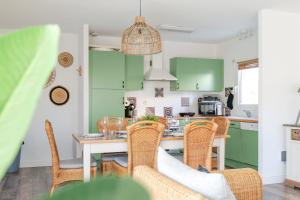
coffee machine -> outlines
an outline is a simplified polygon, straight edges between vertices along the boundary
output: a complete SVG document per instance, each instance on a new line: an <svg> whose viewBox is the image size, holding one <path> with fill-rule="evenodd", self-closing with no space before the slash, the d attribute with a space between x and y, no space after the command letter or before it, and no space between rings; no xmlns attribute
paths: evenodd
<svg viewBox="0 0 300 200"><path fill-rule="evenodd" d="M199 98L198 101L198 111L199 115L206 115L204 116L210 115L215 116L219 116L223 115L223 104L218 97L206 96L203 98Z"/></svg>

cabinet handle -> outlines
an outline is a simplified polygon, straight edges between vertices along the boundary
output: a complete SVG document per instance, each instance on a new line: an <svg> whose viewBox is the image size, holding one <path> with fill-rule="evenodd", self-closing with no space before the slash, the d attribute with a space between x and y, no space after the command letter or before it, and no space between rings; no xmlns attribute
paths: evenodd
<svg viewBox="0 0 300 200"><path fill-rule="evenodd" d="M196 87L197 91L199 88L199 84L197 82Z"/></svg>
<svg viewBox="0 0 300 200"><path fill-rule="evenodd" d="M177 86L176 88L178 91L179 87L179 82L177 82Z"/></svg>
<svg viewBox="0 0 300 200"><path fill-rule="evenodd" d="M144 89L144 84L145 83L141 82L141 89Z"/></svg>
<svg viewBox="0 0 300 200"><path fill-rule="evenodd" d="M122 83L122 87L124 90L125 86L125 81L123 79Z"/></svg>

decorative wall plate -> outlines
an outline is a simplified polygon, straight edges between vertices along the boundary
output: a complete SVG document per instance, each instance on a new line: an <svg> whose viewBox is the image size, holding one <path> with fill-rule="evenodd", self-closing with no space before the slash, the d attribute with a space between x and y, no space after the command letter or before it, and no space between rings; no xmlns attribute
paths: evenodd
<svg viewBox="0 0 300 200"><path fill-rule="evenodd" d="M173 116L173 107L164 107L164 117Z"/></svg>
<svg viewBox="0 0 300 200"><path fill-rule="evenodd" d="M58 62L62 67L66 68L72 65L73 63L73 58L72 54L71 54L68 52L63 52L59 54L58 57Z"/></svg>
<svg viewBox="0 0 300 200"><path fill-rule="evenodd" d="M46 88L50 86L54 81L56 77L56 70L54 69L50 74L44 86L44 88Z"/></svg>
<svg viewBox="0 0 300 200"><path fill-rule="evenodd" d="M56 86L52 88L49 94L49 95L51 102L55 104L56 105L63 105L67 103L69 99L69 92L65 87L61 86Z"/></svg>
<svg viewBox="0 0 300 200"><path fill-rule="evenodd" d="M148 115L155 115L155 107L146 107L145 110L145 114Z"/></svg>
<svg viewBox="0 0 300 200"><path fill-rule="evenodd" d="M155 95L156 99L158 97L164 97L164 88L155 88Z"/></svg>

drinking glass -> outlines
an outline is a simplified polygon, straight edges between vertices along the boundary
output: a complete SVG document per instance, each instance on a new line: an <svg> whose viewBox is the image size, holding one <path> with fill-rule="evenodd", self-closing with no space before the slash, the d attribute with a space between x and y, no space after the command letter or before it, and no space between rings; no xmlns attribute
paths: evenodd
<svg viewBox="0 0 300 200"><path fill-rule="evenodd" d="M120 133L120 132L123 128L123 118L122 117L118 117L117 120L116 124L118 129L117 134L118 136Z"/></svg>
<svg viewBox="0 0 300 200"><path fill-rule="evenodd" d="M103 119L103 133L105 138L108 138L109 134L109 117L107 116L106 115Z"/></svg>

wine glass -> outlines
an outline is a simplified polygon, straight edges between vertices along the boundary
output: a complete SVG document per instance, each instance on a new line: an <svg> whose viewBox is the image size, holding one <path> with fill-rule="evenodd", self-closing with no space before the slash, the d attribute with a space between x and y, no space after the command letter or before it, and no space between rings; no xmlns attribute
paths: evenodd
<svg viewBox="0 0 300 200"><path fill-rule="evenodd" d="M122 117L118 117L117 120L117 125L116 123L118 130L117 134L120 134L120 132L123 128L123 118Z"/></svg>

